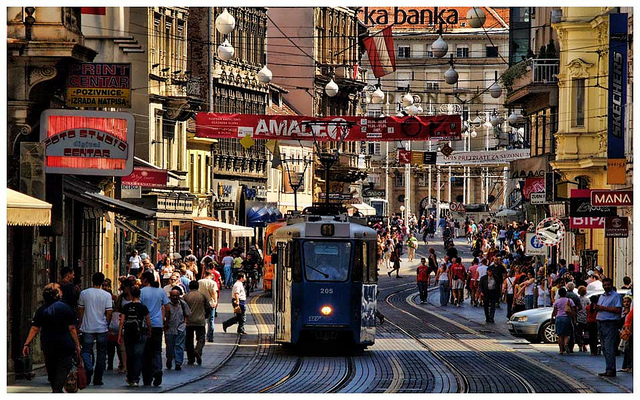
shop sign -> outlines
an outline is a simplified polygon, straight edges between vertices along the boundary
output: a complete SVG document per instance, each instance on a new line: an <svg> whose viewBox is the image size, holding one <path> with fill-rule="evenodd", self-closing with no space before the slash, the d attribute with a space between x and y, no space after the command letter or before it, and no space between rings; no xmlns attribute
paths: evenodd
<svg viewBox="0 0 640 400"><path fill-rule="evenodd" d="M122 178L122 184L135 185L141 187L153 187L158 188L167 186L168 175L168 171L151 168L141 167L134 167L134 170L132 174Z"/></svg>
<svg viewBox="0 0 640 400"><path fill-rule="evenodd" d="M459 10L455 8L440 8L436 7L430 8L417 8L393 7L393 9L387 8L373 8L365 7L358 11L358 18L367 26L383 26L391 24L394 25L425 25L429 26L452 25L457 25L459 21Z"/></svg>
<svg viewBox="0 0 640 400"><path fill-rule="evenodd" d="M338 201L351 200L354 196L350 193L330 193L329 198L329 200L340 200ZM322 192L318 194L320 199L324 199L325 198L325 194L326 193Z"/></svg>
<svg viewBox="0 0 640 400"><path fill-rule="evenodd" d="M596 207L605 206L633 206L633 190L592 190L591 195L591 205Z"/></svg>
<svg viewBox="0 0 640 400"><path fill-rule="evenodd" d="M121 187L121 198L138 199L142 198L141 197L141 186L122 184Z"/></svg>
<svg viewBox="0 0 640 400"><path fill-rule="evenodd" d="M610 13L609 18L609 41L608 54L609 60L608 89L606 93L608 97L607 152L607 183L611 185L618 184L625 184L626 180L625 131L627 100L627 86L629 41L628 28L628 13Z"/></svg>
<svg viewBox="0 0 640 400"><path fill-rule="evenodd" d="M625 238L629 236L628 217L623 217L616 216L612 217L605 217L605 238Z"/></svg>
<svg viewBox="0 0 640 400"><path fill-rule="evenodd" d="M564 238L566 230L564 225L558 218L552 217L547 218L539 222L536 228L536 235L538 236L538 240L543 244L547 246L555 246L559 244Z"/></svg>
<svg viewBox="0 0 640 400"><path fill-rule="evenodd" d="M483 151L459 152L446 156L438 155L437 165L447 165L451 164L460 165L476 165L497 164L508 163L515 160L522 159L530 157L530 151L521 149L511 149L513 150L495 151Z"/></svg>
<svg viewBox="0 0 640 400"><path fill-rule="evenodd" d="M411 162L411 151L406 150L402 149L398 149L398 162L404 164L410 164Z"/></svg>
<svg viewBox="0 0 640 400"><path fill-rule="evenodd" d="M530 256L543 255L547 255L547 247L539 239L536 233L526 233L526 239L525 254Z"/></svg>
<svg viewBox="0 0 640 400"><path fill-rule="evenodd" d="M437 159L437 152L423 152L423 164L428 165L436 165Z"/></svg>
<svg viewBox="0 0 640 400"><path fill-rule="evenodd" d="M603 229L605 226L605 217L570 217L570 229Z"/></svg>
<svg viewBox="0 0 640 400"><path fill-rule="evenodd" d="M523 187L523 198L527 200L531 199L531 194L536 193L544 193L546 189L545 186L545 177L528 178L525 178L525 183Z"/></svg>
<svg viewBox="0 0 640 400"><path fill-rule="evenodd" d="M510 178L519 180L527 178L544 177L545 175L548 162L546 156L539 156L517 160L511 163L510 168L511 169Z"/></svg>
<svg viewBox="0 0 640 400"><path fill-rule="evenodd" d="M214 204L213 209L216 211L223 211L234 210L235 208L235 204L234 202L222 201L215 201Z"/></svg>
<svg viewBox="0 0 640 400"><path fill-rule="evenodd" d="M70 65L66 83L66 107L96 108L107 107L131 108L131 63L76 63Z"/></svg>
<svg viewBox="0 0 640 400"><path fill-rule="evenodd" d="M530 196L531 204L546 204L546 192L541 192L543 193L531 193Z"/></svg>
<svg viewBox="0 0 640 400"><path fill-rule="evenodd" d="M45 147L45 168L47 173L106 176L129 176L133 171L134 118L131 114L121 112L50 109L43 112L40 121L40 137Z"/></svg>
<svg viewBox="0 0 640 400"><path fill-rule="evenodd" d="M312 140L323 142L343 140L348 141L387 141L410 140L461 140L461 115L412 116L406 117L395 117L391 116L382 118L347 116L319 117L280 115L227 114L200 112L196 116L196 136L204 138L242 138L249 134L253 139L294 140Z"/></svg>
<svg viewBox="0 0 640 400"><path fill-rule="evenodd" d="M384 198L386 194L384 190L368 189L364 189L362 192L362 196L365 197L369 197Z"/></svg>
<svg viewBox="0 0 640 400"><path fill-rule="evenodd" d="M587 198L570 198L570 217L600 217L613 216L617 215L617 211L616 207L608 206L594 206L591 204L591 200L588 196Z"/></svg>

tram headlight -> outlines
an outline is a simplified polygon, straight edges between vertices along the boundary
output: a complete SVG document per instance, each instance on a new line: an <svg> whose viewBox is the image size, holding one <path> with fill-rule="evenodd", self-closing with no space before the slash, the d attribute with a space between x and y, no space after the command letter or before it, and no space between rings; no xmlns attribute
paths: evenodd
<svg viewBox="0 0 640 400"><path fill-rule="evenodd" d="M320 310L321 314L325 316L328 316L332 314L333 310L331 306L325 305Z"/></svg>

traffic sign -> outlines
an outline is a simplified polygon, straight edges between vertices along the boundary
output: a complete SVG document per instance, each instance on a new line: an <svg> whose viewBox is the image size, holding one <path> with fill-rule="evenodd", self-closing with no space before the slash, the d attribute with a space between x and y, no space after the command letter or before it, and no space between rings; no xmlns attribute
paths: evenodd
<svg viewBox="0 0 640 400"><path fill-rule="evenodd" d="M547 248L538 238L537 233L526 233L526 255L532 255L530 256L541 255L547 255Z"/></svg>
<svg viewBox="0 0 640 400"><path fill-rule="evenodd" d="M550 246L555 246L559 244L564 238L566 230L564 225L558 218L552 217L543 219L537 226L536 229L536 235L538 236L538 240L545 245Z"/></svg>

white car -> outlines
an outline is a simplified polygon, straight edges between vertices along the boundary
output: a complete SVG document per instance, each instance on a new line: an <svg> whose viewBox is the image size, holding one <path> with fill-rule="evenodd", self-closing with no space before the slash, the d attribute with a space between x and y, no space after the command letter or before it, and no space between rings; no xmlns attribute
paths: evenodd
<svg viewBox="0 0 640 400"><path fill-rule="evenodd" d="M555 330L555 325L551 320L553 307L544 307L531 309L519 312L513 314L507 324L510 332L513 336L525 338L531 342L557 343L557 336ZM595 292L587 293L587 297L594 295L598 296L605 291L597 291ZM629 292L627 289L621 289L616 292L620 295L623 296Z"/></svg>

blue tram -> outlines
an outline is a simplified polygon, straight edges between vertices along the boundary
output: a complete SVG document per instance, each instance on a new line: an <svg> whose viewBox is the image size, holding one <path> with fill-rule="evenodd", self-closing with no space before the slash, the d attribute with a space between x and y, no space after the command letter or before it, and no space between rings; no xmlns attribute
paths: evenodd
<svg viewBox="0 0 640 400"><path fill-rule="evenodd" d="M345 216L304 215L298 218L290 219L287 224L274 232L276 250L273 292L276 342L294 344L308 340L346 341L362 348L374 344L377 284L377 251L376 232L365 225L366 219Z"/></svg>

